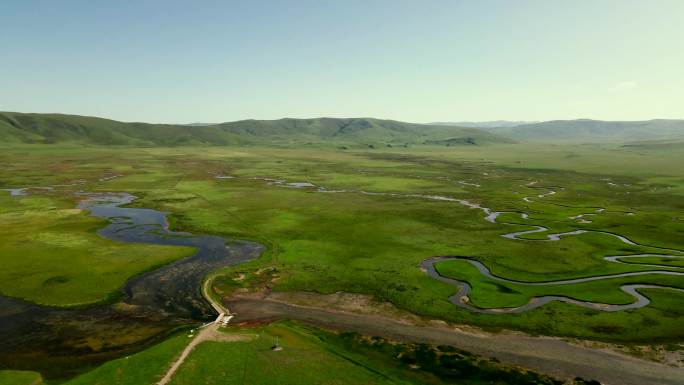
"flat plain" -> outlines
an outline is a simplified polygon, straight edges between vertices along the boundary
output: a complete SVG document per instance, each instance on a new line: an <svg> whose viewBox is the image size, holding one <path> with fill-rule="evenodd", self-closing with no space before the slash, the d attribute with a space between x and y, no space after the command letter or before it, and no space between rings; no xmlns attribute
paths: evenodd
<svg viewBox="0 0 684 385"><path fill-rule="evenodd" d="M0 152L0 189L33 187L22 194L1 194L2 254L1 294L41 304L67 307L113 301L124 282L131 277L192 253L192 249L140 244L122 244L98 237L96 231L106 223L76 208L80 191L132 193L139 198L131 205L167 212L171 229L255 241L268 247L259 259L213 273L214 292L223 297L261 291L324 295L341 292L368 295L378 304L387 303L421 317L484 328L630 344L678 344L683 338L681 323L684 316L684 279L681 275L684 226L684 179L684 146L649 147L507 144L473 146L343 149L324 147L107 147L53 144L49 145L15 145ZM470 283L469 304L480 309L523 306L536 296L556 295L603 304L629 304L635 299L621 289L621 285L637 284L662 286L638 290L650 300L649 305L624 311L608 312L555 301L522 313L482 314L454 305L449 299L458 288L433 278L420 269L421 262L439 255L480 261L495 276L511 282L489 279L465 260L443 261L436 266L441 275ZM173 383L191 383L210 357L218 355L258 355L264 347L214 342L202 345L180 371ZM140 354L157 354L160 366L167 365L174 353L162 354L163 346L182 346L184 338L176 337ZM572 284L531 286L520 283L560 281L626 273L640 274ZM645 256L609 262L605 257L640 254ZM563 235L552 241L551 234L573 233L579 229L585 233ZM676 274L641 274L655 269ZM116 370L111 363L96 371ZM136 383L135 375L118 383ZM523 234L542 226L546 230Z"/></svg>

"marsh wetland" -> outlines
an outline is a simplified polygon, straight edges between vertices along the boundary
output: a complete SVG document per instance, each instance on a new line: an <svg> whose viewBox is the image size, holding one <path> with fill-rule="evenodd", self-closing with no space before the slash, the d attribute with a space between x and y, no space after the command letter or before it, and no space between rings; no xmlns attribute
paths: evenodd
<svg viewBox="0 0 684 385"><path fill-rule="evenodd" d="M252 242L227 240L217 236L198 236L169 230L165 213L149 209L120 207L134 201L135 197L127 193L89 193L80 191L75 194L80 200L77 208L89 212L91 216L109 221L108 225L98 230L98 234L107 239L119 242L180 246L196 250L193 255L130 279L123 288L122 298L111 303L71 310L66 308L43 306L8 297L0 297L0 337L3 341L0 357L0 363L17 369L40 370L47 377L64 377L96 364L140 350L176 328L199 322L212 320L215 316L213 310L202 296L200 289L204 277L209 273L220 268L257 258L264 248Z"/></svg>
<svg viewBox="0 0 684 385"><path fill-rule="evenodd" d="M183 332L216 316L199 289L205 276L213 275L212 293L237 311L237 322L256 323L293 319L327 329L381 335L383 331L354 316L354 310L318 314L313 310L294 310L269 301L271 293L302 293L323 297L339 292L368 296L380 309L386 304L425 321L477 327L502 339L510 331L633 346L680 346L683 336L681 327L684 281L682 269L684 221L678 220L684 187L678 177L683 150L640 152L617 148L558 147L547 151L543 160L538 148L516 156L506 144L471 148L419 148L373 150L342 150L326 148L126 148L126 158L114 158L111 149L99 147L38 147L29 145L10 148L1 155L0 188L9 190L0 196L3 264L1 329L3 340L0 357L3 368L38 371L47 381L79 384L96 377L104 385L111 370L124 370L123 359L134 353L145 355L167 345L169 358L183 345ZM616 379L619 373L563 363L563 346L548 350L547 365L538 364L528 353L486 350L487 339L469 344L471 351L544 372L559 367L553 374L565 380L578 372L604 380ZM645 383L676 383L678 368L659 369L637 366L652 374L631 377ZM436 343L414 329L397 329L384 337L409 342ZM640 165L646 158L659 172L613 165L609 154ZM150 368L145 378L158 378L171 358L161 359L158 369ZM200 350L188 358L199 366L206 358ZM181 369L178 381L198 375Z"/></svg>

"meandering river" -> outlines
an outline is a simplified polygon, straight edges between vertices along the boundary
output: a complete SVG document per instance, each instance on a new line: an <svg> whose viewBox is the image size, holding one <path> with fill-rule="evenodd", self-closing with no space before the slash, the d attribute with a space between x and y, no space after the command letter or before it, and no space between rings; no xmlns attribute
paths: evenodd
<svg viewBox="0 0 684 385"><path fill-rule="evenodd" d="M78 309L64 309L39 306L22 300L0 296L0 366L40 371L48 378L67 376L99 363L140 350L162 338L176 327L214 318L214 311L202 296L200 289L202 279L208 273L219 268L255 259L265 248L254 242L231 240L209 235L197 235L169 230L166 213L150 209L122 207L136 200L134 196L126 193L81 193L83 198L77 207L90 211L91 215L108 220L110 224L99 230L99 234L114 241L195 247L198 251L193 255L131 279L125 285L123 299L115 304ZM528 285L560 285L629 276L652 274L684 275L678 268L664 265L640 264L645 266L671 269L572 279L552 282L517 282L493 275L482 263L468 258L452 257L426 259L420 266L432 277L458 287L458 292L450 298L453 303L471 311L485 313L517 313L533 309L551 301L562 301L602 311L615 311L646 306L650 301L637 290L647 288L665 288L684 292L678 288L644 284L622 285L621 289L635 298L634 303L623 305L601 304L557 296L533 297L528 304L515 308L483 309L472 305L467 298L471 288L468 283L441 276L435 268L435 263L448 259L465 259L490 279ZM308 189L323 193L356 193L452 202L483 211L487 222L508 224L497 220L502 213L472 202L448 196L326 189L309 182L295 182L266 178L251 178L262 180L281 187ZM592 232L615 237L631 246L639 244L619 234L580 229L566 233L550 234L543 240L528 240L519 237L526 234L546 232L548 228L535 225L533 230L502 234L506 238L521 241L559 241L561 237ZM637 264L623 260L642 256L683 257L679 255L644 254L604 257L607 262ZM14 196L25 195L29 189L7 190ZM219 179L238 179L231 176L218 176ZM524 220L528 218L527 213L518 212ZM542 198L553 194L549 192L538 196Z"/></svg>
<svg viewBox="0 0 684 385"><path fill-rule="evenodd" d="M465 199L442 195L385 192L372 192L361 190L331 189L308 182L295 182L279 179L254 177L250 179L261 180L276 186L292 188L302 188L321 193L357 193L367 195L386 196L398 198L413 198L456 203L474 209L481 210L485 215L483 219L488 222L507 225L530 226L532 230L527 230L501 234L502 237L513 240L530 242L559 241L563 237L592 233L613 237L628 245L650 247L681 254L640 254L609 256L603 257L606 262L629 264L633 266L667 268L671 270L658 270L638 271L607 275L592 276L573 279L537 282L516 281L493 275L487 267L480 262L468 257L442 257L428 258L421 263L420 268L431 277L456 287L459 291L448 299L456 305L473 312L490 314L521 313L537 308L553 301L559 301L597 310L611 312L644 307L650 303L650 299L638 291L642 289L666 289L684 293L682 288L649 284L621 284L620 289L634 298L634 302L627 304L610 304L579 300L564 296L548 295L531 298L527 304L518 307L500 308L480 308L471 303L468 296L472 289L470 283L443 276L437 270L435 264L447 260L460 260L465 261L476 267L481 274L496 281L532 286L570 285L586 282L636 276L659 275L684 276L684 272L675 270L684 270L682 267L633 262L624 262L624 260L641 257L684 258L683 250L644 245L635 242L623 235L597 230L581 229L560 233L548 233L544 239L526 239L521 236L532 234L549 232L549 228L537 225L505 222L498 221L501 214L519 214L522 219L529 219L529 213L514 211L497 211ZM604 212L605 208L594 208L594 212L583 214L569 218L576 220L588 215L596 215ZM555 195L557 191L550 189L546 193L538 194L538 199ZM217 176L216 179L239 179L233 176ZM534 202L528 197L523 197L524 201L530 203ZM527 183L528 188L534 186L537 182ZM592 223L585 220L579 223Z"/></svg>
<svg viewBox="0 0 684 385"><path fill-rule="evenodd" d="M18 369L37 370L49 378L67 376L80 371L89 366L137 351L162 338L170 331L180 326L213 319L216 313L201 295L201 281L210 272L223 267L247 261L258 257L264 249L262 245L252 242L225 239L217 236L201 235L169 231L166 213L150 209L121 207L135 201L135 196L125 193L78 193L84 198L77 207L90 211L91 215L108 220L109 224L98 231L102 236L115 241L166 245L189 246L198 249L195 254L131 279L126 283L122 300L116 303L79 309L64 309L41 306L17 299L0 296L0 365Z"/></svg>

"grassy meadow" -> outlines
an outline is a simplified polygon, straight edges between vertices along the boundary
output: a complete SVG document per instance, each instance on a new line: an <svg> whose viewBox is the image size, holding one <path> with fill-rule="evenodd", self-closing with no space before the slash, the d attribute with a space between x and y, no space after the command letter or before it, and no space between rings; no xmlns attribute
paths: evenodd
<svg viewBox="0 0 684 385"><path fill-rule="evenodd" d="M560 384L549 377L499 364L495 361L478 357L451 347L420 344L395 344L378 337L364 337L355 333L338 334L290 322L280 322L271 325L221 329L216 340L204 341L194 349L173 377L171 384L302 384L464 384L473 385L497 383L514 384ZM164 342L145 351L109 362L93 370L68 381L63 385L117 385L152 384L159 380L190 339L185 333L179 333ZM270 350L276 341L283 347L282 351ZM10 382L6 384L27 385L31 382ZM30 379L31 372L24 372L23 376Z"/></svg>
<svg viewBox="0 0 684 385"><path fill-rule="evenodd" d="M452 260L438 263L436 267L438 272L444 276L468 282L472 285L473 289L469 295L470 300L479 307L490 308L516 307L526 304L531 297L548 295L563 296L586 301L614 304L628 304L634 302L633 297L618 289L620 285L648 282L657 282L662 285L677 287L684 289L684 282L681 277L648 275L617 278L606 280L593 281L568 285L555 285L533 286L497 281L484 276L473 266L464 260ZM649 298L659 298L661 294L668 296L668 289L643 289Z"/></svg>
<svg viewBox="0 0 684 385"><path fill-rule="evenodd" d="M41 376L39 373L28 371L4 370L0 370L0 384L5 385L39 385L43 384Z"/></svg>
<svg viewBox="0 0 684 385"><path fill-rule="evenodd" d="M191 254L194 250L189 248L119 243L107 240L95 233L108 222L91 217L85 212L75 208L74 198L62 196L59 192L13 197L5 192L0 192L0 261L3 267L0 271L0 293L45 305L65 307L90 304L116 298L126 280L133 276Z"/></svg>
<svg viewBox="0 0 684 385"><path fill-rule="evenodd" d="M516 145L388 148L370 150L339 150L320 148L208 147L141 148L127 147L115 148L64 146L15 146L1 152L0 188L62 184L79 178L87 181L77 189L129 192L141 197L134 205L168 211L174 229L259 241L270 248L259 260L225 270L215 285L224 292L245 284L232 279L239 273L251 278L254 272L269 266L279 279L268 283L274 290L331 293L341 291L369 294L417 314L490 328L510 328L536 333L622 341L681 340L684 336L681 328L683 295L665 290L647 290L653 303L646 308L607 314L557 302L520 315L476 315L454 306L446 300L456 289L428 277L417 267L424 258L440 255L467 256L483 262L496 275L516 280L554 280L652 269L603 261L603 256L642 253L675 253L660 248L684 249L683 182L680 170L684 168L684 147L665 149L595 146ZM547 287L505 289L518 292L501 296L501 288L460 266L453 266L454 274L473 283L473 303L480 306L521 304L531 295L548 294ZM566 237L556 243L505 239L500 234L531 229L530 225L544 225L553 233L582 229L618 233L646 246L631 246L609 235L592 233ZM629 300L619 289L624 279L556 289L581 299L621 303ZM19 198L4 196L2 201L20 220L32 211L21 202L43 199L62 202L60 209L73 208L72 188L67 187L45 194L40 192ZM528 220L517 214L503 214L497 224L484 221L484 212L452 202L424 199L410 194L438 194L468 200L499 211L529 212ZM155 246L114 245L110 247L134 248L151 257L119 278L178 257L187 251L150 252ZM294 188L270 183L262 177L312 183L333 192L317 192L312 188ZM642 275L640 282L682 287L682 278ZM29 254L13 274L28 276L41 260L39 254ZM4 294L24 297L48 278L43 278L14 293L2 287ZM79 231L79 236L91 236L99 224L79 213L77 220L87 222L91 233ZM94 293L84 282L81 295L93 301L112 289ZM47 258L73 258L65 250L46 248ZM120 271L115 258L104 258L99 268ZM78 264L56 263L76 276L81 269ZM45 224L68 230L58 215ZM586 224L570 217L593 213ZM26 218L16 226L34 227L33 219ZM527 239L543 239L547 234L528 234ZM117 252L136 261L136 253ZM100 178L119 175L102 182ZM235 176L219 180L215 176ZM381 195L388 192L405 195Z"/></svg>
<svg viewBox="0 0 684 385"><path fill-rule="evenodd" d="M180 353L189 341L186 331L176 334L163 342L148 349L133 355L110 361L91 371L67 381L64 385L125 385L154 384L165 372L170 364Z"/></svg>

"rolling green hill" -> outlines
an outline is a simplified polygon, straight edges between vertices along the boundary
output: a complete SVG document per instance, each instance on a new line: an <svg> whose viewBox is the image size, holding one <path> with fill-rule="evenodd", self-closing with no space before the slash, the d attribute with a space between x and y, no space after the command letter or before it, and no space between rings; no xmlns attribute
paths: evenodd
<svg viewBox="0 0 684 385"><path fill-rule="evenodd" d="M305 144L378 146L395 145L471 145L512 142L512 140L482 130L450 126L418 124L368 118L351 118L347 119L333 118L262 120L247 120L207 125L128 123L101 118L58 114L32 114L9 112L1 112L0 117L0 141L4 143L73 143L107 145L165 146L192 145L240 145L249 144L284 145Z"/></svg>
<svg viewBox="0 0 684 385"><path fill-rule="evenodd" d="M531 124L526 124L513 127L503 127L493 128L488 131L517 140L533 142L613 143L620 143L655 140L661 140L684 139L684 120L673 120L659 119L644 121L604 121L584 119L576 120L557 120Z"/></svg>

